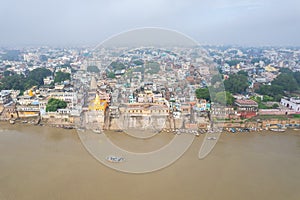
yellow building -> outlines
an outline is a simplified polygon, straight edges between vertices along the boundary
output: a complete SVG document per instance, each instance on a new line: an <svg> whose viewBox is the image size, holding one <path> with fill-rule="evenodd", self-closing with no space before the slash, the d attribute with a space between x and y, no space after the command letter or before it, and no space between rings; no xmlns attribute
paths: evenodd
<svg viewBox="0 0 300 200"><path fill-rule="evenodd" d="M28 95L31 97L32 97L36 94L33 92L35 90L37 86L33 86L31 89L27 90Z"/></svg>
<svg viewBox="0 0 300 200"><path fill-rule="evenodd" d="M89 111L105 111L108 106L108 104L106 100L101 100L98 94L96 94L96 98L93 100L91 102L89 106Z"/></svg>
<svg viewBox="0 0 300 200"><path fill-rule="evenodd" d="M275 72L279 70L275 68L270 65L267 65L265 68L266 71L269 72Z"/></svg>
<svg viewBox="0 0 300 200"><path fill-rule="evenodd" d="M30 89L28 93L30 97L34 96L33 91L32 93L32 89L31 91Z"/></svg>
<svg viewBox="0 0 300 200"><path fill-rule="evenodd" d="M27 105L26 106L22 105L18 105L17 104L16 109L18 113L18 115L20 118L33 117L38 117L40 115L40 111L39 106L35 106Z"/></svg>
<svg viewBox="0 0 300 200"><path fill-rule="evenodd" d="M150 90L146 90L144 91L146 95L147 94L149 96L153 96L153 92Z"/></svg>

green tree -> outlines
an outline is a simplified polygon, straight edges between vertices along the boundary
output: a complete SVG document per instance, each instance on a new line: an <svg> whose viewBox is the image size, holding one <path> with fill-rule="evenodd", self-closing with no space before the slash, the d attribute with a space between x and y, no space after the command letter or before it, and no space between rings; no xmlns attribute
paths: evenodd
<svg viewBox="0 0 300 200"><path fill-rule="evenodd" d="M110 71L109 73L108 71L107 77L112 79L116 77L114 72Z"/></svg>
<svg viewBox="0 0 300 200"><path fill-rule="evenodd" d="M115 61L111 63L110 66L115 70L121 70L126 69L126 66L121 62Z"/></svg>
<svg viewBox="0 0 300 200"><path fill-rule="evenodd" d="M26 79L26 81L24 83L24 87L25 89L29 89L34 86L39 85L38 82L32 79Z"/></svg>
<svg viewBox="0 0 300 200"><path fill-rule="evenodd" d="M289 73L282 73L276 77L272 82L272 85L282 86L283 90L290 92L296 91L298 88L298 84L293 75Z"/></svg>
<svg viewBox="0 0 300 200"><path fill-rule="evenodd" d="M293 72L293 71L287 68L280 68L279 72L288 74L292 74Z"/></svg>
<svg viewBox="0 0 300 200"><path fill-rule="evenodd" d="M275 97L277 95L282 95L284 94L283 87L278 85L262 85L256 92L262 95L266 95L271 97Z"/></svg>
<svg viewBox="0 0 300 200"><path fill-rule="evenodd" d="M37 68L29 72L28 77L27 75L27 79L28 79L32 80L36 82L35 84L38 85L42 85L44 84L43 79L48 76L52 75L52 73L49 69L43 68Z"/></svg>
<svg viewBox="0 0 300 200"><path fill-rule="evenodd" d="M37 68L27 73L29 74L25 77L24 75L19 75L14 73L0 79L0 89L12 89L24 91L24 90L29 89L33 86L38 86L43 85L43 78L52 74L53 73L49 70L44 68Z"/></svg>
<svg viewBox="0 0 300 200"><path fill-rule="evenodd" d="M66 80L70 80L70 73L58 72L57 72L54 79L54 83L61 83L61 82Z"/></svg>
<svg viewBox="0 0 300 200"><path fill-rule="evenodd" d="M100 71L98 67L96 66L88 66L87 69L88 72L99 73Z"/></svg>
<svg viewBox="0 0 300 200"><path fill-rule="evenodd" d="M5 64L4 69L7 69L12 67L12 65L6 65Z"/></svg>
<svg viewBox="0 0 300 200"><path fill-rule="evenodd" d="M299 87L300 85L300 72L296 72L294 73L293 74L293 75L298 84Z"/></svg>
<svg viewBox="0 0 300 200"><path fill-rule="evenodd" d="M67 103L64 101L58 99L52 98L50 98L46 106L46 112L55 112L59 109L62 109L67 107Z"/></svg>
<svg viewBox="0 0 300 200"><path fill-rule="evenodd" d="M248 76L248 72L242 70L237 73L237 74L246 76L247 78Z"/></svg>
<svg viewBox="0 0 300 200"><path fill-rule="evenodd" d="M231 61L226 61L226 63L230 66L235 66L241 62L240 60L229 60Z"/></svg>
<svg viewBox="0 0 300 200"><path fill-rule="evenodd" d="M199 89L195 89L197 90L195 91L197 99L207 99L205 100L210 101L210 97L211 99L210 95L209 90L208 88L197 88Z"/></svg>
<svg viewBox="0 0 300 200"><path fill-rule="evenodd" d="M14 72L10 71L4 71L3 74L3 76L10 76L16 74Z"/></svg>
<svg viewBox="0 0 300 200"><path fill-rule="evenodd" d="M225 91L216 93L215 101L219 103L224 105L226 102L226 105L232 105L234 102L234 98L230 92L223 92Z"/></svg>
<svg viewBox="0 0 300 200"><path fill-rule="evenodd" d="M224 81L224 85L227 92L228 91L234 94L238 93L242 93L245 92L248 87L248 79L245 75L241 74L232 74L228 79Z"/></svg>
<svg viewBox="0 0 300 200"><path fill-rule="evenodd" d="M289 69L283 68L279 71L282 73L278 75L271 83L271 85L262 85L256 92L263 95L267 95L273 98L274 101L280 101L280 100L285 93L286 92L290 93L295 91L299 89L300 83L300 72L296 72L296 73L293 72Z"/></svg>
<svg viewBox="0 0 300 200"><path fill-rule="evenodd" d="M143 65L145 63L141 60L134 60L133 63L138 66L141 65Z"/></svg>
<svg viewBox="0 0 300 200"><path fill-rule="evenodd" d="M263 102L265 102L274 101L274 97L266 95L264 95L263 98Z"/></svg>
<svg viewBox="0 0 300 200"><path fill-rule="evenodd" d="M24 87L24 83L26 80L24 76L22 75L15 74L11 76L3 77L0 81L0 88L1 90L5 89L10 90L8 89L21 90L23 91L25 89Z"/></svg>
<svg viewBox="0 0 300 200"><path fill-rule="evenodd" d="M159 63L155 62L149 62L145 64L145 72L148 73L152 74L156 74L160 71L160 67Z"/></svg>

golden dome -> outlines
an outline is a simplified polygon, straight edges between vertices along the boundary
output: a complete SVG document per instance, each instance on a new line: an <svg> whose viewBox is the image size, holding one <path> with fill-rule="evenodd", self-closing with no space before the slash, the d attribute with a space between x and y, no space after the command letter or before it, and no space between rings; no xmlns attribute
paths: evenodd
<svg viewBox="0 0 300 200"><path fill-rule="evenodd" d="M31 91L33 90L29 90L28 93L30 97L34 96L33 92Z"/></svg>
<svg viewBox="0 0 300 200"><path fill-rule="evenodd" d="M101 100L98 94L96 94L96 96L94 100L92 100L89 106L89 110L92 111L105 111L108 105L106 100Z"/></svg>

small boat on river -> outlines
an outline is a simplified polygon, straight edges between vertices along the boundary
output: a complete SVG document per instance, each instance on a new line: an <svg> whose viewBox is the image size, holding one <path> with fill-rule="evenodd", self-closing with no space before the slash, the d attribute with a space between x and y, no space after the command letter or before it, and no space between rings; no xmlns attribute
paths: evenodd
<svg viewBox="0 0 300 200"><path fill-rule="evenodd" d="M269 130L276 132L285 132L286 130L282 128L272 128Z"/></svg>
<svg viewBox="0 0 300 200"><path fill-rule="evenodd" d="M218 138L214 137L208 137L207 140L216 140Z"/></svg>
<svg viewBox="0 0 300 200"><path fill-rule="evenodd" d="M110 155L106 157L106 160L110 161L108 162L119 163L125 161L125 158L111 155Z"/></svg>

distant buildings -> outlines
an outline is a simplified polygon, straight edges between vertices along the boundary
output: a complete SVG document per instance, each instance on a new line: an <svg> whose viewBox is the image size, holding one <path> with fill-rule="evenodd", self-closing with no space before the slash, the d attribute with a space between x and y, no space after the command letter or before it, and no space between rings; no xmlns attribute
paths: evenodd
<svg viewBox="0 0 300 200"><path fill-rule="evenodd" d="M71 74L71 79L59 84L53 85L54 77L48 76L43 79L45 85L26 91L20 96L20 91L4 90L0 92L0 114L6 119L17 115L21 118L38 116L50 123L56 124L65 123L73 123L76 118L83 120L92 127L98 128L110 122L105 118L118 118L123 115L131 117L129 126L138 126L140 118L148 119L149 116L184 118L187 123L203 120L203 116L207 117L208 113L230 119L250 118L258 114L258 104L254 101L246 99L255 94L256 90L263 85L268 84L278 76L280 67L288 68L294 71L300 71L299 59L300 51L295 49L273 48L260 49L256 48L233 48L205 47L223 75L223 79L228 79L232 74L244 70L248 76L249 87L243 95L235 95L236 99L234 106L220 108L204 100L196 101L195 92L197 88L210 86L211 78L211 66L205 62L206 58L192 55L194 50L179 49L182 55L174 54L168 51L151 48L136 49L119 58L120 53L126 52L122 48L103 49L97 54L92 55L89 49L54 49L50 48L24 49L22 54L24 59L16 61L0 60L0 77L9 74L21 74L25 76L30 71L37 68L46 68L53 72L67 72ZM288 113L300 111L300 98L283 98L280 103L289 109L287 112L281 108L280 113L284 112ZM55 98L67 102L67 107L53 112L47 112L46 108L49 98ZM86 66L96 65L106 75L86 72ZM106 68L102 66L109 66L115 59L125 67L111 67ZM107 71L113 72L115 76L107 77ZM144 120L146 126L147 120Z"/></svg>

